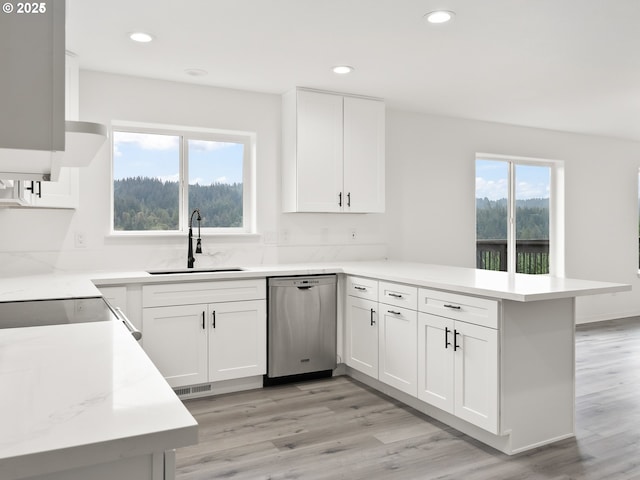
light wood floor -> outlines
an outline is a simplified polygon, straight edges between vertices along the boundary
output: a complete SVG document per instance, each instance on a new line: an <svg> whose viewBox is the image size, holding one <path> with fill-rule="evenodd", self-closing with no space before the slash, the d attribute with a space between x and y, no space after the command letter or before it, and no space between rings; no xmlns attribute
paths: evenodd
<svg viewBox="0 0 640 480"><path fill-rule="evenodd" d="M197 479L403 479L476 480L480 479L545 480L591 479L596 480L640 479L640 318L632 318L577 327L576 438L513 456L507 456L348 378L342 377L194 400L184 402L200 424L198 445L181 449L177 453L177 476L178 480Z"/></svg>

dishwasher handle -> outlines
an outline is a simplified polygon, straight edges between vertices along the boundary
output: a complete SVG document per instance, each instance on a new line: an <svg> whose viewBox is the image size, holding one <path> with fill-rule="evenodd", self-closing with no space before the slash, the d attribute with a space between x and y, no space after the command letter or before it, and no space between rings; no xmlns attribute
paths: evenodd
<svg viewBox="0 0 640 480"><path fill-rule="evenodd" d="M125 315L120 307L115 307L116 316L121 320L124 325L131 333L134 338L138 341L142 338L142 334L132 323Z"/></svg>
<svg viewBox="0 0 640 480"><path fill-rule="evenodd" d="M308 290L314 287L310 285L308 286L297 286L297 289L300 290Z"/></svg>

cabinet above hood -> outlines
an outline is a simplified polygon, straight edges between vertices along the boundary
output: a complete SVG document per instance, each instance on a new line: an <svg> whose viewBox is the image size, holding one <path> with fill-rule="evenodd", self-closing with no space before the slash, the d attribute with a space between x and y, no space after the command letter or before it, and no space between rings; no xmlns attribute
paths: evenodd
<svg viewBox="0 0 640 480"><path fill-rule="evenodd" d="M65 151L50 151L4 148L0 148L0 179L17 180L49 180L56 181L61 167L80 167L87 166L106 142L108 135L107 127L101 124L89 122L66 120L65 125Z"/></svg>
<svg viewBox="0 0 640 480"><path fill-rule="evenodd" d="M107 139L107 127L98 124L79 121L78 61L74 53L65 51L65 1L50 0L42 4L44 10L37 15L0 15L0 43L3 47L0 51L0 129L0 179L14 180L57 181L61 167L87 166Z"/></svg>

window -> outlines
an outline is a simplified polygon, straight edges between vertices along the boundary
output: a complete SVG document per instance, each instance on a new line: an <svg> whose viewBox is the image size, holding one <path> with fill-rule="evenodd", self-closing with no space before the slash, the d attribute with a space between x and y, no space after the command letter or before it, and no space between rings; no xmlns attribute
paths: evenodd
<svg viewBox="0 0 640 480"><path fill-rule="evenodd" d="M112 231L122 233L184 232L188 229L192 211L199 209L201 216L201 227L212 233L240 233L252 231L252 164L253 136L249 134L227 133L204 131L182 131L178 129L147 128L128 125L113 128L113 212Z"/></svg>
<svg viewBox="0 0 640 480"><path fill-rule="evenodd" d="M561 196L557 187L561 166L558 162L548 162L478 155L476 159L476 268L531 274L547 274L553 271L557 275L562 271L560 247L563 241L558 241L561 230L559 223L561 214L557 197ZM557 263L550 263L555 253L558 257Z"/></svg>

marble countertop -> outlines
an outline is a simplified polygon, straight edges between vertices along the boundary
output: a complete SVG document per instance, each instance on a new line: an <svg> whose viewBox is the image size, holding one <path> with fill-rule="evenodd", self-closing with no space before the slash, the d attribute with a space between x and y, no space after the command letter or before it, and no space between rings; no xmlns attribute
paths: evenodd
<svg viewBox="0 0 640 480"><path fill-rule="evenodd" d="M360 261L354 262L294 264L284 265L241 266L241 271L204 272L184 273L165 275L152 275L145 271L115 272L90 272L72 275L58 274L0 279L0 301L25 300L44 298L59 298L101 296L97 287L130 284L147 284L167 282L182 282L258 278L273 276L304 275L338 273L369 277L389 281L492 298L519 301L531 301L618 292L631 290L631 286L626 284L556 277L545 275L527 275L439 265L392 261Z"/></svg>
<svg viewBox="0 0 640 480"><path fill-rule="evenodd" d="M91 275L94 285L101 286L142 283L197 281L223 279L262 278L272 276L305 275L337 273L368 277L376 279L492 298L519 301L531 301L618 292L631 290L631 285L625 284L565 278L542 275L509 274L502 272L410 262L387 261L360 261L354 262L301 264L243 267L242 271L189 273L165 275L151 275L146 272L108 273Z"/></svg>
<svg viewBox="0 0 640 480"><path fill-rule="evenodd" d="M0 330L0 441L0 478L7 480L48 473L162 451L197 443L197 423L137 343L120 322L101 322L6 329Z"/></svg>
<svg viewBox="0 0 640 480"><path fill-rule="evenodd" d="M197 442L197 424L141 348L119 321L7 329L0 330L0 477L9 480L98 463L175 448ZM626 291L631 289L631 285L546 276L518 275L465 268L392 261L373 261L243 267L242 271L183 273L172 275L153 275L143 271L36 275L0 278L0 302L60 298L100 297L100 286L258 278L277 276L341 273L486 297L522 302Z"/></svg>

